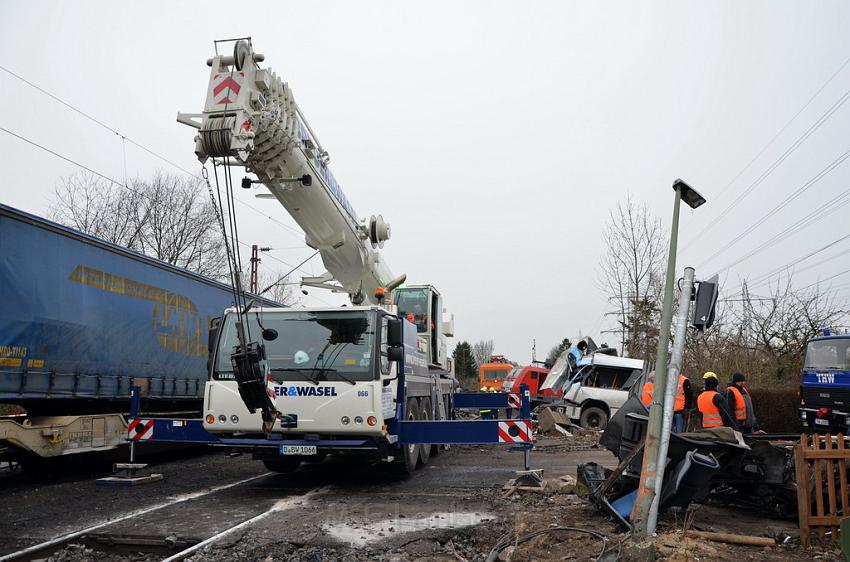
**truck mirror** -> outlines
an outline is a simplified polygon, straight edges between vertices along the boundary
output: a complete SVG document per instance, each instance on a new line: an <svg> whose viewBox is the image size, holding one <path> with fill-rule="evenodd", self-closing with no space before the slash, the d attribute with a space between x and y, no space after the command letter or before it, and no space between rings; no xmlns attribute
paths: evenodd
<svg viewBox="0 0 850 562"><path fill-rule="evenodd" d="M398 362L402 361L404 354L403 347L399 346L392 346L388 348L387 353L389 361L394 362Z"/></svg>
<svg viewBox="0 0 850 562"><path fill-rule="evenodd" d="M211 354L214 350L217 338L221 323L222 317L215 317L210 319L208 330L208 352Z"/></svg>
<svg viewBox="0 0 850 562"><path fill-rule="evenodd" d="M387 327L387 343L389 347L401 347L403 344L402 321L396 318L392 318L388 320Z"/></svg>
<svg viewBox="0 0 850 562"><path fill-rule="evenodd" d="M273 341L278 338L278 333L275 329L267 328L262 330L262 338L266 341Z"/></svg>
<svg viewBox="0 0 850 562"><path fill-rule="evenodd" d="M704 331L711 327L715 319L715 310L718 297L719 277L716 275L709 280L699 282L698 288L696 294L692 324L693 327L700 331Z"/></svg>

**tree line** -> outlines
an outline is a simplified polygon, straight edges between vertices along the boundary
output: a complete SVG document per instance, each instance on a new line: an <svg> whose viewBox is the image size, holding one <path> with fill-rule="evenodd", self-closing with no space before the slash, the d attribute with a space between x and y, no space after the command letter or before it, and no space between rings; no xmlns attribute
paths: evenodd
<svg viewBox="0 0 850 562"><path fill-rule="evenodd" d="M54 199L47 214L52 220L99 238L203 275L227 282L231 279L223 236L216 206L207 192L205 182L201 177L178 176L157 170L150 178L129 180L126 186L118 185L101 177L87 173L79 173L63 178L54 190ZM270 298L287 306L296 302L295 292L284 278L265 294ZM274 283L280 276L271 271L260 273L260 290ZM248 289L248 254L244 259L240 281Z"/></svg>
<svg viewBox="0 0 850 562"><path fill-rule="evenodd" d="M751 381L768 385L798 382L807 340L827 329L847 320L848 303L837 296L835 291L817 286L796 286L791 276L769 287L765 296L751 294L745 281L740 292L724 297L723 292L717 307L715 325L702 335L689 330L686 342L684 369L687 375L698 378L704 371L713 371L725 376L737 371L745 373ZM603 235L605 248L598 265L598 286L611 306L605 316L615 319L611 331L619 337L621 351L627 356L654 361L658 344L668 242L659 218L628 196L611 210Z"/></svg>

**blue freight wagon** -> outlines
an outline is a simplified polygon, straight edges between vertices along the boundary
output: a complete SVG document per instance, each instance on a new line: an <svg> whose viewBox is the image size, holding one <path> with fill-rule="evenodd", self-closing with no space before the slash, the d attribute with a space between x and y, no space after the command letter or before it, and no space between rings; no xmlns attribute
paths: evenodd
<svg viewBox="0 0 850 562"><path fill-rule="evenodd" d="M28 422L6 416L0 418L0 460L21 449L47 456L114 446L110 431L126 439L125 415L131 386L140 386L148 411L171 412L200 411L207 372L209 322L235 301L230 286L0 203L0 404L21 406L26 412ZM49 428L47 437L26 444L20 434L24 427ZM276 306L270 301L259 299L266 306Z"/></svg>

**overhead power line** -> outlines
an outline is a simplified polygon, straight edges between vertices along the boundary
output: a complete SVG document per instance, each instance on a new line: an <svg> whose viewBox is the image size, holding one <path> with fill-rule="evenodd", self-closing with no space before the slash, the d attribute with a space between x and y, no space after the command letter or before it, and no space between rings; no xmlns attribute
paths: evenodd
<svg viewBox="0 0 850 562"><path fill-rule="evenodd" d="M845 103L850 99L850 90L846 90L842 96L801 135L758 177L746 188L726 207L722 210L720 214L695 235L683 248L687 248L702 237L706 232L712 228L756 188L760 185L785 161Z"/></svg>
<svg viewBox="0 0 850 562"><path fill-rule="evenodd" d="M846 274L850 272L850 268L830 276L824 279L821 279L816 282L812 283L801 288L802 289L806 289L820 284Z"/></svg>
<svg viewBox="0 0 850 562"><path fill-rule="evenodd" d="M839 67L815 92L807 101L779 130L762 148L717 194L712 197L719 198L753 165L795 120L804 110L808 108L811 104L819 95L842 71L850 62L850 58L846 58Z"/></svg>
<svg viewBox="0 0 850 562"><path fill-rule="evenodd" d="M728 265L716 270L719 274L751 258L765 250L775 245L796 233L823 220L850 203L850 189L847 189L829 201L823 204L785 229L775 235L770 239Z"/></svg>
<svg viewBox="0 0 850 562"><path fill-rule="evenodd" d="M133 145L180 171L194 178L199 176L164 156L145 146L98 119L62 99L4 66L0 65L0 69L34 89L117 136L121 137L122 141L128 142ZM278 220L259 209L241 200L237 200L237 203L251 210L300 237L304 233Z"/></svg>
<svg viewBox="0 0 850 562"><path fill-rule="evenodd" d="M797 257L765 274L760 275L754 279L745 282L750 289L756 288L770 282L772 278L783 273L793 266L797 265L822 252L846 240L850 239L850 234L846 234L804 255ZM736 293L730 296L740 295L743 288L743 284L736 289ZM832 257L836 257L848 252L846 251Z"/></svg>
<svg viewBox="0 0 850 562"><path fill-rule="evenodd" d="M839 166L850 157L850 150L847 150L814 176L802 185L795 191L744 231L703 261L698 267L702 267L706 263L720 255L781 210L805 192Z"/></svg>
<svg viewBox="0 0 850 562"><path fill-rule="evenodd" d="M42 145L0 125L0 130L20 140L40 149L71 164L87 171L113 184L147 199L156 205L161 205L161 203L154 200L149 196L143 192L134 189L128 185L116 180L111 177ZM288 267L293 268L291 264L274 256L268 256ZM298 270L307 275L311 274L299 266ZM250 245L240 241L240 244L246 247L250 247Z"/></svg>

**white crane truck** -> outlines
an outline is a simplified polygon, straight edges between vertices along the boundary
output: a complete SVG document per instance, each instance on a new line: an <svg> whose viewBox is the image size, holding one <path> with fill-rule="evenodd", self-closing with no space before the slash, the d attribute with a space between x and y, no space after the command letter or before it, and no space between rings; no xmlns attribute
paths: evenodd
<svg viewBox="0 0 850 562"><path fill-rule="evenodd" d="M242 179L242 188L261 182L305 231L307 245L318 251L327 270L322 276L303 278L302 285L348 293L352 305L335 308L262 308L247 306L227 310L210 334L210 377L204 393L204 420L143 420L134 402L130 440L193 441L248 448L273 471L291 472L303 462L321 460L328 454L355 454L391 463L400 472L408 474L451 443L513 443L528 451L532 441L528 394L459 393L446 350L446 337L452 335L453 320L444 317L441 294L430 284L400 287L406 276L392 277L378 250L390 236L390 229L380 215L361 221L328 167L329 157L300 111L287 84L270 70L259 66L265 57L253 51L250 39L235 40L233 54L218 54L206 63L212 68L203 114L178 114L178 121L197 128L195 151L202 163L209 159L228 176L230 165L240 165L259 179ZM454 420L457 408L505 408L511 406L522 409L520 418L508 420Z"/></svg>

